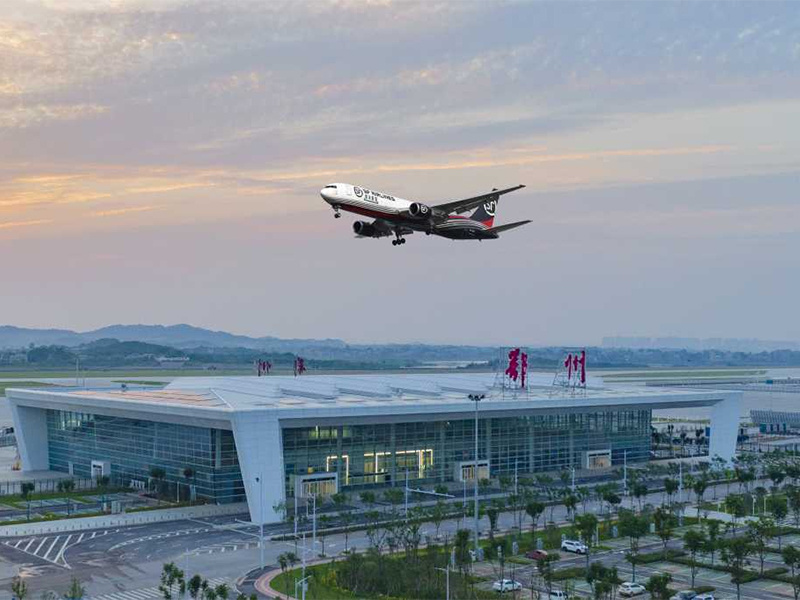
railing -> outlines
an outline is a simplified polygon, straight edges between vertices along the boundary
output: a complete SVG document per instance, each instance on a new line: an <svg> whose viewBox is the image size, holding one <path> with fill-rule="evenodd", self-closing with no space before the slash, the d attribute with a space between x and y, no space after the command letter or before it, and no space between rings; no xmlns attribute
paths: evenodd
<svg viewBox="0 0 800 600"><path fill-rule="evenodd" d="M28 480L0 481L0 496L15 495L21 494L21 487L23 483L34 483L34 493L56 493L60 491L58 488L59 482L65 479L70 479L74 482L74 486L71 491L77 491L97 489L97 481L91 478L77 478L64 474L63 478L54 479ZM107 487L114 487L113 484Z"/></svg>

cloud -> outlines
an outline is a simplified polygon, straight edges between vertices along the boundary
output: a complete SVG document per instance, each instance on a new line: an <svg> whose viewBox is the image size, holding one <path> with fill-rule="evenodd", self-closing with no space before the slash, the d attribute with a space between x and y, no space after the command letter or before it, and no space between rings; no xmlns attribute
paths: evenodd
<svg viewBox="0 0 800 600"><path fill-rule="evenodd" d="M102 217L117 216L134 213L147 212L161 208L158 206L139 206L137 207L130 207L97 211L90 214L94 217Z"/></svg>
<svg viewBox="0 0 800 600"><path fill-rule="evenodd" d="M39 220L15 221L8 221L4 222L0 221L0 230L12 229L17 228L28 227L46 224L53 222L49 219L37 219Z"/></svg>

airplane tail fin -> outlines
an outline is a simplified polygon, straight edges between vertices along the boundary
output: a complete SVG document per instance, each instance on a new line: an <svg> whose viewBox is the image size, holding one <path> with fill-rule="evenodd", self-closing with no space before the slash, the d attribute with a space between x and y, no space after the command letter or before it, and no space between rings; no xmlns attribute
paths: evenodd
<svg viewBox="0 0 800 600"><path fill-rule="evenodd" d="M497 207L499 200L499 195L495 195L478 207L470 217L470 219L480 222L491 228L493 224ZM495 189L492 191L496 191L496 187Z"/></svg>

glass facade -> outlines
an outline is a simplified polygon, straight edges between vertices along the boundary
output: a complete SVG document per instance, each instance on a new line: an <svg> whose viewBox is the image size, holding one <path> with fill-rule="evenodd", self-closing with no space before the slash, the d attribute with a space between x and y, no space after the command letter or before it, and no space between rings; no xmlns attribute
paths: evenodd
<svg viewBox="0 0 800 600"><path fill-rule="evenodd" d="M340 489L401 483L407 478L418 483L437 483L458 480L464 475L463 463L475 461L474 419L408 423L289 428L283 430L285 481L287 498L293 496L295 477L324 472L337 472ZM648 460L651 443L651 410L624 410L480 419L478 461L489 461L491 478L517 473L521 476L565 470L573 466L578 469L607 467L609 452L611 465L622 465L626 451L629 464Z"/></svg>
<svg viewBox="0 0 800 600"><path fill-rule="evenodd" d="M47 410L47 425L50 468L57 471L70 472L77 477L90 477L92 473L92 462L107 462L110 466L110 477L114 485L151 486L150 471L154 466L165 470L167 486L177 495L179 488L182 500L187 498L190 486L194 486L196 497L219 503L238 502L246 500L232 431L66 411ZM186 478L184 472L188 466L193 472L192 478Z"/></svg>

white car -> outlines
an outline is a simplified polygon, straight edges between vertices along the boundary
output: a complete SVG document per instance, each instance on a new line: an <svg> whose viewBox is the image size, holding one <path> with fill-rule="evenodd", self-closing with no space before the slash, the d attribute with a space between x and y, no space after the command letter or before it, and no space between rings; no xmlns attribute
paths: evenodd
<svg viewBox="0 0 800 600"><path fill-rule="evenodd" d="M710 593L704 593L698 595L693 598L693 600L715 600L714 594Z"/></svg>
<svg viewBox="0 0 800 600"><path fill-rule="evenodd" d="M695 600L697 597L697 593L692 590L682 590L673 595L670 600Z"/></svg>
<svg viewBox="0 0 800 600"><path fill-rule="evenodd" d="M582 542L575 540L564 540L561 544L561 550L574 553L581 554L586 554L588 550L587 546Z"/></svg>
<svg viewBox="0 0 800 600"><path fill-rule="evenodd" d="M619 596L630 597L637 596L646 593L646 588L642 585L638 583L624 582L619 586L618 590Z"/></svg>
<svg viewBox="0 0 800 600"><path fill-rule="evenodd" d="M522 590L522 584L519 582L513 580L503 579L494 582L492 587L494 591L502 592Z"/></svg>
<svg viewBox="0 0 800 600"><path fill-rule="evenodd" d="M549 600L569 600L569 597L566 592L558 590L554 590L549 593Z"/></svg>

